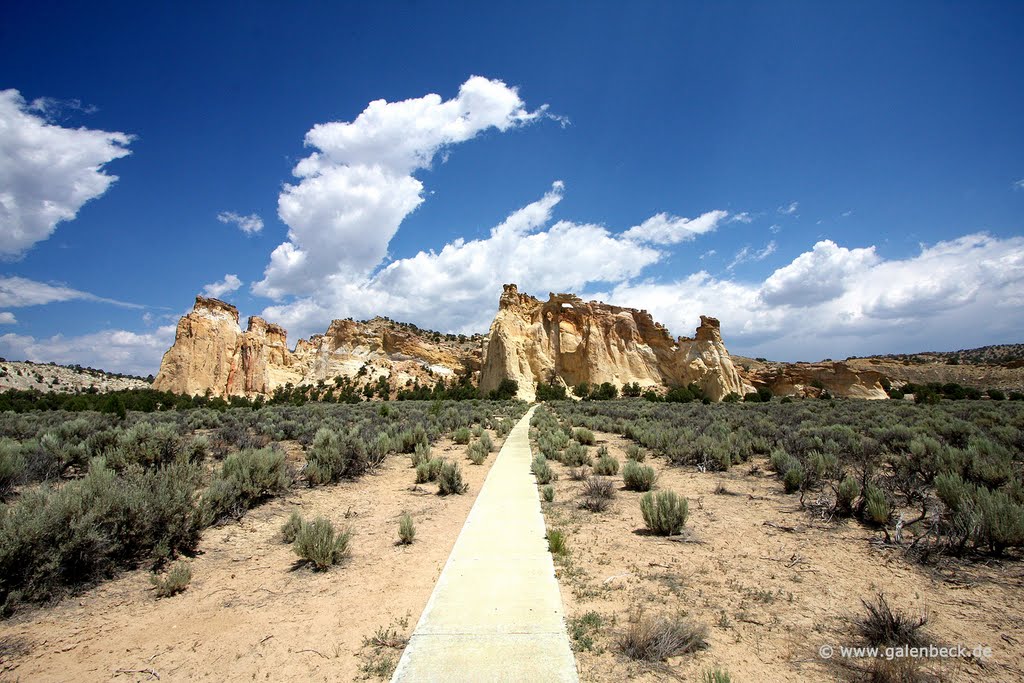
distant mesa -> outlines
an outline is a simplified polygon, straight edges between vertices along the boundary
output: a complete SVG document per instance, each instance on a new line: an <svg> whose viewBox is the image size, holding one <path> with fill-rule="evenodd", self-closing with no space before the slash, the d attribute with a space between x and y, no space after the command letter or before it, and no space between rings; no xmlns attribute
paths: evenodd
<svg viewBox="0 0 1024 683"><path fill-rule="evenodd" d="M719 319L703 315L693 337L674 337L646 311L584 300L572 293L550 293L545 301L519 291L516 284L506 284L500 296L497 311L487 336L444 335L379 316L368 321L332 320L325 333L298 340L293 350L288 347L286 329L255 315L249 318L245 330L240 329L238 308L222 300L197 296L193 310L179 320L173 346L165 353L153 388L190 395L269 397L279 388L319 385L348 377L358 389L376 388L360 395L395 396L399 390L460 382L477 385L482 396L500 387L503 380L515 380L521 400L535 400L538 383L568 387L608 383L620 390L628 384L663 394L669 388L696 385L702 395L714 401L767 388L774 396L885 398L890 384L958 381L966 386L1018 388L1023 370L1004 366L955 365L883 357L819 363L778 363L730 356L723 341Z"/></svg>
<svg viewBox="0 0 1024 683"><path fill-rule="evenodd" d="M508 284L501 295L498 312L491 326L480 379L481 394L496 389L505 378L518 382L520 398L534 401L537 383L560 384L569 388L582 383L597 385L607 382L620 389L627 384L637 383L643 390L696 384L707 398L718 402L731 393L741 394L754 389L745 384L735 368L722 340L718 319L703 316L694 338L672 338L664 326L656 322L647 311L615 306L595 301L585 302L576 295L564 293L550 293L546 302L520 292L515 284Z"/></svg>
<svg viewBox="0 0 1024 683"><path fill-rule="evenodd" d="M362 377L370 383L384 378L393 388L415 383L431 385L441 378L472 375L480 368L479 343L450 338L382 318L367 321L333 320L324 334L298 340L294 350L288 349L286 329L257 316L250 317L244 331L240 328L238 308L221 300L197 296L192 311L179 320L173 345L164 355L153 387L159 390L192 395L209 394L216 397L242 396L252 398L271 395L278 387L308 385L343 377Z"/></svg>

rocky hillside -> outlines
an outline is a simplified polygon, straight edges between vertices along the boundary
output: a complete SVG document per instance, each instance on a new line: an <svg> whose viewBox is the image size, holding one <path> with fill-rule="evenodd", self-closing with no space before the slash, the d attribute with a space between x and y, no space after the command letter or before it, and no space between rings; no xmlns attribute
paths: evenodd
<svg viewBox="0 0 1024 683"><path fill-rule="evenodd" d="M740 376L748 383L757 388L766 387L776 396L819 397L825 392L831 396L871 399L887 399L888 395L883 385L887 375L873 368L856 366L845 362L791 363L765 361L736 356L735 360Z"/></svg>
<svg viewBox="0 0 1024 683"><path fill-rule="evenodd" d="M458 337L422 330L414 326L379 317L368 321L333 320L324 334L298 340L294 351L288 348L286 330L257 316L250 317L245 331L240 328L238 308L220 300L198 296L192 311L179 320L174 344L164 356L153 387L159 390L194 395L210 392L218 397L271 395L278 387L310 385L342 378L357 378L364 384L385 383L393 389L417 383L432 385L440 379L474 378L480 367L482 337Z"/></svg>
<svg viewBox="0 0 1024 683"><path fill-rule="evenodd" d="M673 339L665 327L655 321L647 311L619 307L593 301L585 302L573 294L550 294L547 302L519 292L515 284L504 286L497 315L491 327L480 379L480 391L485 393L497 388L503 379L512 379L518 383L520 399L534 400L536 384L540 382L573 386L584 382L591 384L611 383L619 388L628 383L638 383L642 388L698 384L706 396L716 401L733 392L741 394L750 388L744 386L722 341L718 320L703 316L695 337Z"/></svg>
<svg viewBox="0 0 1024 683"><path fill-rule="evenodd" d="M950 364L949 360L962 353L970 355L970 350L948 354L929 353L859 358L850 358L844 361L826 361L815 363L788 363L738 357L733 357L744 380L757 387L767 387L776 395L818 396L824 390L836 397L887 398L883 385L887 383L897 388L905 384L953 383L982 390L995 389L1012 391L1024 389L1024 363L1010 361L1005 364L987 364L978 362Z"/></svg>
<svg viewBox="0 0 1024 683"><path fill-rule="evenodd" d="M80 393L93 391L102 393L127 389L150 388L150 383L142 378L110 373L92 368L72 367L50 364L0 360L0 392L10 390L36 390L44 392Z"/></svg>
<svg viewBox="0 0 1024 683"><path fill-rule="evenodd" d="M939 352L934 351L911 354L890 354L868 357L853 357L847 360L865 360L908 365L923 365L941 363L952 365L1008 366L1017 367L1024 365L1024 344L1003 344L986 346L970 349L962 349L957 351Z"/></svg>

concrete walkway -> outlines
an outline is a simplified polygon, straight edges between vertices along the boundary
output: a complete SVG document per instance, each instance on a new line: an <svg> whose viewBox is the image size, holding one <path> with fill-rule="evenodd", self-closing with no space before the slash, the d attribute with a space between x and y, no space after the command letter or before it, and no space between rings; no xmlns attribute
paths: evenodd
<svg viewBox="0 0 1024 683"><path fill-rule="evenodd" d="M537 488L530 470L531 457L528 435L532 407L508 436L489 473L394 674L392 682L445 681L530 681L578 681L575 663L565 628L561 599L547 543Z"/></svg>

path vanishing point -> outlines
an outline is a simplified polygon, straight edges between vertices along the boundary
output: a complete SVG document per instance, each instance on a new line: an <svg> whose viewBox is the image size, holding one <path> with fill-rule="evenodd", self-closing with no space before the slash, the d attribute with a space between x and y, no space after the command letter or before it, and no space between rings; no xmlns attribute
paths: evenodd
<svg viewBox="0 0 1024 683"><path fill-rule="evenodd" d="M530 467L532 459L528 435L532 407L510 432L489 473L395 671L392 682L447 681L530 681L579 681L565 625L561 598L547 541L537 488Z"/></svg>

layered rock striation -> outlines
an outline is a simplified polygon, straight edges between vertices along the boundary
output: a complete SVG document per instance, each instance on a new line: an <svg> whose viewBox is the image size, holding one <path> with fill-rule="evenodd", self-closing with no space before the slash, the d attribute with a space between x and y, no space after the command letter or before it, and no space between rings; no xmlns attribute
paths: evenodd
<svg viewBox="0 0 1024 683"><path fill-rule="evenodd" d="M164 356L153 388L191 395L236 396L254 397L270 395L279 387L289 384L297 386L346 377L363 376L367 382L386 376L393 388L415 382L434 384L439 378L472 375L480 369L480 349L478 343L451 341L380 317L369 321L333 320L325 334L299 340L294 350L288 348L286 330L257 316L250 317L245 331L240 328L238 308L217 299L197 296L193 310L179 320L174 343Z"/></svg>
<svg viewBox="0 0 1024 683"><path fill-rule="evenodd" d="M546 302L520 292L514 283L504 287L485 351L479 389L485 393L497 388L504 378L518 382L518 396L525 400L534 400L537 382L560 384L570 387L583 382L590 384L610 383L619 388L635 382L644 388L697 384L707 397L717 401L733 392L742 394L751 388L742 382L722 341L718 320L704 316L694 338L672 338L665 327L655 321L647 311L583 301L573 294L550 294Z"/></svg>
<svg viewBox="0 0 1024 683"><path fill-rule="evenodd" d="M889 399L883 384L887 376L872 369L856 366L847 362L831 361L816 363L770 363L737 358L740 376L752 386L768 388L774 396L819 397L824 393L836 397L870 399Z"/></svg>

